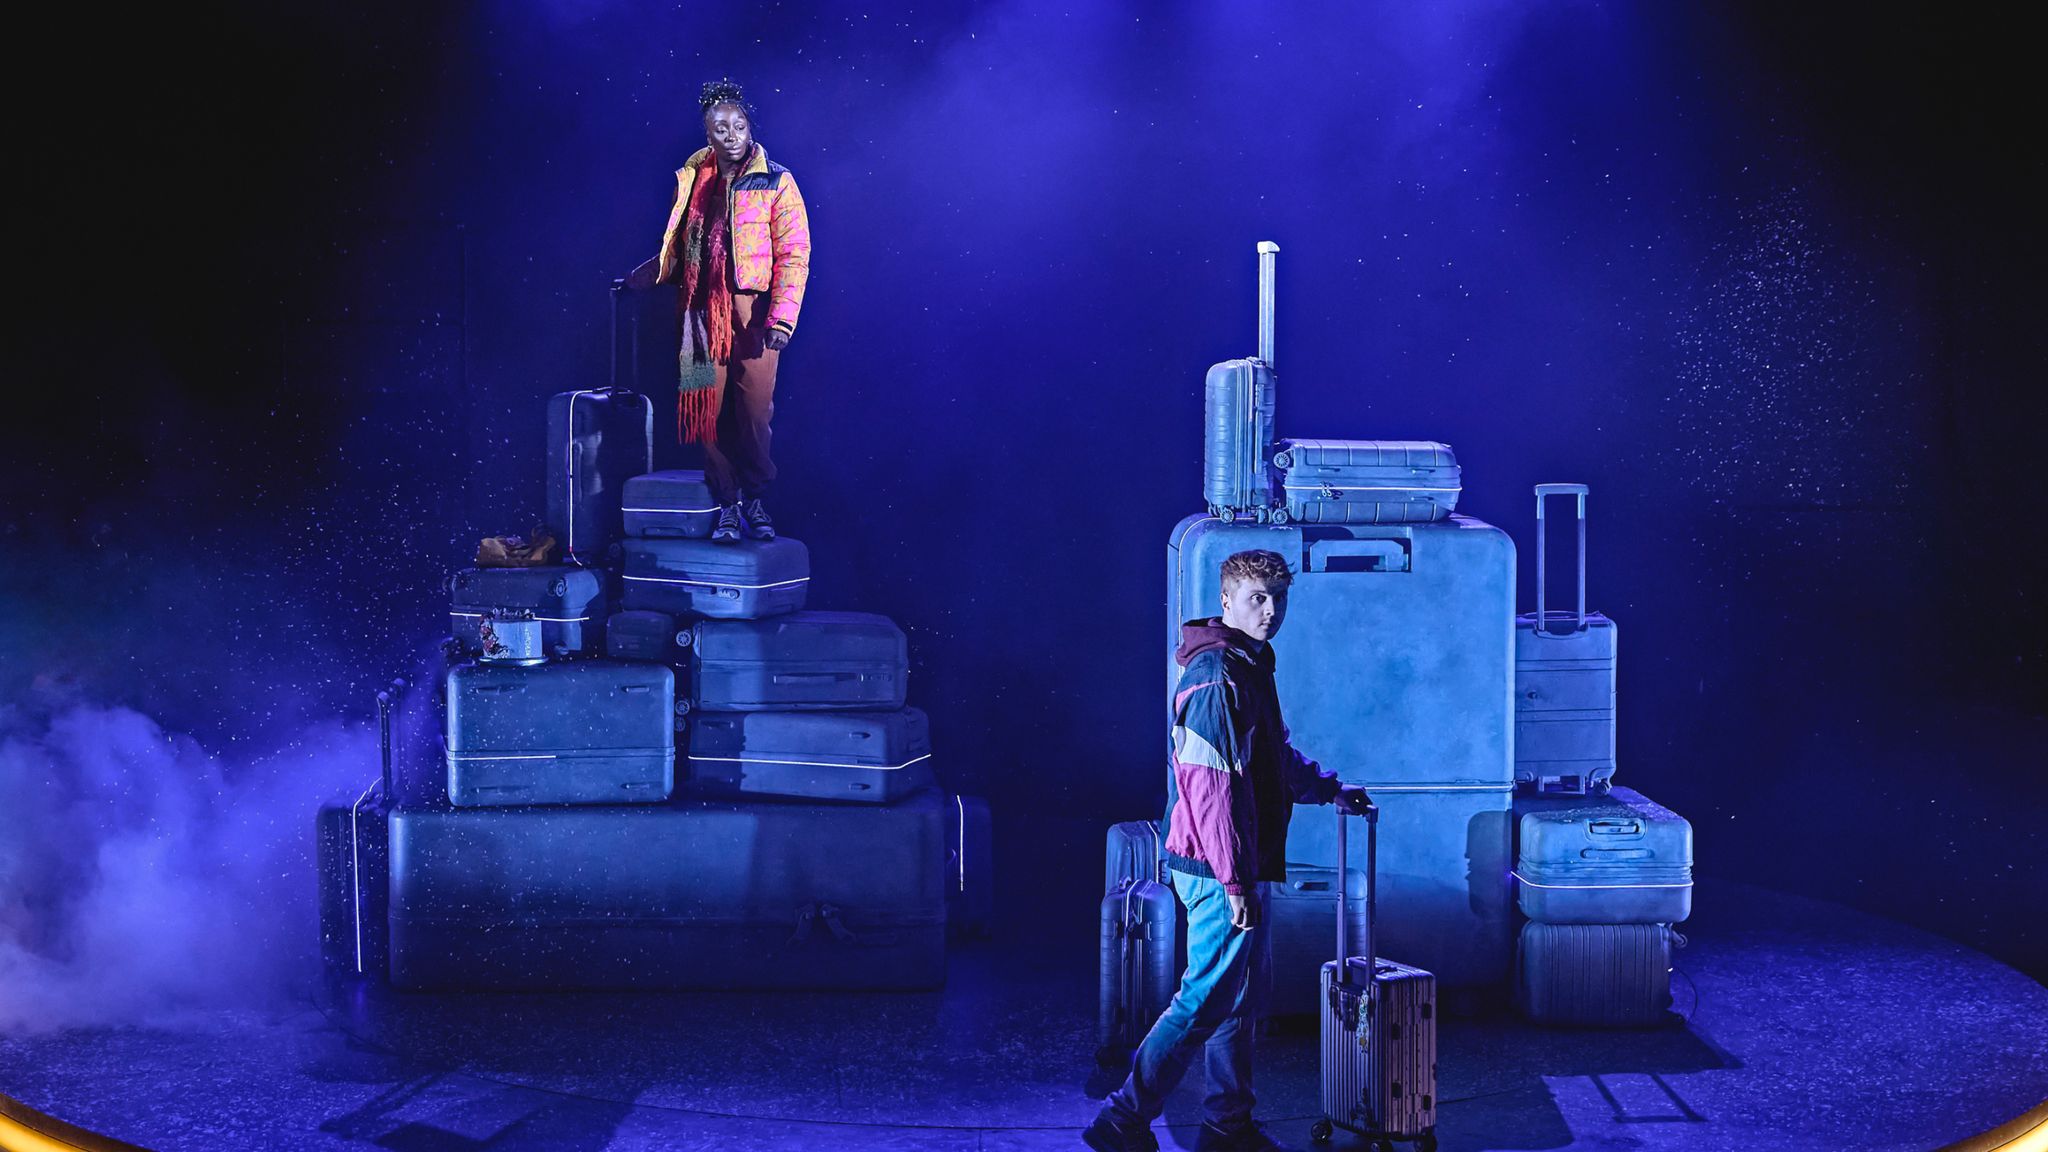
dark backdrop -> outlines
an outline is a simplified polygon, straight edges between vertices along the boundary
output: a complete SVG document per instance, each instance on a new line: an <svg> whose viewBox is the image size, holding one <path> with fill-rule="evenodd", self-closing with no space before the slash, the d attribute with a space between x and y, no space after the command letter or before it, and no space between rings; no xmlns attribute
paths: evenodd
<svg viewBox="0 0 2048 1152"><path fill-rule="evenodd" d="M226 6L39 33L16 166L16 436L6 472L6 692L64 689L130 705L214 747L349 711L442 626L440 580L485 533L524 530L538 517L542 397L607 375L606 282L653 252L681 158L701 143L696 88L726 73L746 83L765 147L798 175L810 206L817 262L779 393L780 523L813 549L816 605L888 612L912 635L915 699L932 713L949 785L990 795L1007 822L1006 867L1058 868L1031 849L1034 819L1142 817L1160 802L1158 678L1166 530L1199 503L1199 381L1207 363L1251 352L1255 240L1280 242L1281 434L1445 439L1467 467L1463 510L1515 533L1530 601L1533 482L1580 479L1592 485L1591 599L1622 626L1620 776L1693 819L1704 873L1759 880L1907 918L2047 974L2043 818L2048 816L2048 551L2040 537L2042 166L2030 65L1989 17L1930 7L1457 3L1428 6L1169 4L906 6L643 6L561 0L531 5Z"/></svg>

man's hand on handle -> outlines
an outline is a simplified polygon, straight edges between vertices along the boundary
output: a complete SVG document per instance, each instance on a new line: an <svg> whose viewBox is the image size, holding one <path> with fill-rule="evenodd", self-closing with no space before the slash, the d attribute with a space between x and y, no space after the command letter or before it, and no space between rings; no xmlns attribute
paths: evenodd
<svg viewBox="0 0 2048 1152"><path fill-rule="evenodd" d="M1365 788L1353 785L1346 785L1341 787L1334 801L1339 807L1354 815L1362 815L1372 808L1373 803Z"/></svg>
<svg viewBox="0 0 2048 1152"><path fill-rule="evenodd" d="M1246 895L1226 894L1230 905L1232 927L1241 930L1250 930L1258 926L1259 918L1259 905L1254 897Z"/></svg>

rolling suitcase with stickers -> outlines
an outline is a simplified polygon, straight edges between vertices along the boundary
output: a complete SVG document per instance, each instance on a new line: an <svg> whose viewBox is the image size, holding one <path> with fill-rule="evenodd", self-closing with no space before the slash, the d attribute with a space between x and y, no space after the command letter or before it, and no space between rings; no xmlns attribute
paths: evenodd
<svg viewBox="0 0 2048 1152"><path fill-rule="evenodd" d="M598 569L558 565L514 568L473 568L456 572L449 578L451 635L470 656L483 652L481 621L495 613L527 614L541 622L544 654L559 657L590 655L604 650L604 626L607 615L603 572Z"/></svg>
<svg viewBox="0 0 2048 1152"><path fill-rule="evenodd" d="M1607 790L1616 767L1616 678L1617 632L1613 620L1586 610L1586 485L1577 484L1540 484L1535 487L1537 515L1536 611L1516 617L1515 646L1515 772L1518 785L1540 794L1578 794ZM1575 496L1577 539L1577 597L1575 610L1547 610L1547 535L1544 512L1549 496Z"/></svg>
<svg viewBox="0 0 2048 1152"><path fill-rule="evenodd" d="M803 608L810 579L808 553L803 543L785 536L766 541L745 540L732 543L676 538L627 538L623 543L623 601L626 608L726 619L759 619Z"/></svg>
<svg viewBox="0 0 2048 1152"><path fill-rule="evenodd" d="M693 708L706 711L894 710L905 706L909 665L906 635L889 618L869 612L799 611L758 620L704 620L692 625L688 647Z"/></svg>
<svg viewBox="0 0 2048 1152"><path fill-rule="evenodd" d="M1301 523L1355 523L1374 524L1442 521L1454 511L1461 488L1461 470L1449 445L1426 441L1289 439L1280 443L1272 461L1281 478L1282 510L1276 519Z"/></svg>
<svg viewBox="0 0 2048 1152"><path fill-rule="evenodd" d="M558 393L550 398L547 409L546 486L546 519L562 543L563 558L572 564L608 564L610 546L623 535L622 494L628 479L653 470L653 406L645 395L607 387Z"/></svg>
<svg viewBox="0 0 2048 1152"><path fill-rule="evenodd" d="M885 712L694 712L689 716L688 788L700 795L758 798L790 798L875 804L890 803L934 784L928 719L920 709L906 708Z"/></svg>
<svg viewBox="0 0 2048 1152"><path fill-rule="evenodd" d="M592 660L518 667L482 663L456 666L447 675L445 716L449 798L455 806L654 803L668 798L673 789L675 712L673 671L659 664Z"/></svg>
<svg viewBox="0 0 2048 1152"><path fill-rule="evenodd" d="M1341 887L1336 905L1337 959L1322 964L1321 1045L1321 1100L1324 1117L1310 1129L1313 1140L1327 1142L1337 1126L1359 1134L1383 1147L1395 1140L1414 1140L1420 1152L1433 1152L1436 1146L1436 979L1427 971L1379 958L1377 946L1377 808L1366 811L1365 885L1367 909L1364 955L1354 955L1348 897ZM1338 808L1336 838L1341 853L1347 844L1345 810Z"/></svg>

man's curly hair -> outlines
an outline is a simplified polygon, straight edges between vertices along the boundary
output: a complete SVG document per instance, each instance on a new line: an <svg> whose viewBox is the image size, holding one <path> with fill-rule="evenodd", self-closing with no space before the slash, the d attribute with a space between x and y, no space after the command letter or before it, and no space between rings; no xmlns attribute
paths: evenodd
<svg viewBox="0 0 2048 1152"><path fill-rule="evenodd" d="M1275 588L1287 588L1291 583L1294 575L1281 555L1271 550L1249 550L1232 554L1223 561L1221 569L1221 584L1225 589L1247 580L1257 580Z"/></svg>
<svg viewBox="0 0 2048 1152"><path fill-rule="evenodd" d="M751 122L754 118L754 108L744 100L742 88L738 83L728 77L703 84L700 95L700 108L706 116L716 105L731 104L740 108Z"/></svg>

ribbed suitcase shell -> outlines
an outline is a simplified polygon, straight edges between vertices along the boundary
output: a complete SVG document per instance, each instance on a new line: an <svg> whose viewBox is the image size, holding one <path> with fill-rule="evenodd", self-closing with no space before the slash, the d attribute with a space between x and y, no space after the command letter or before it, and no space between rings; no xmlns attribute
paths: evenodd
<svg viewBox="0 0 2048 1152"><path fill-rule="evenodd" d="M1551 924L1531 922L1523 927L1518 956L1518 1000L1527 1017L1538 1022L1582 1027L1649 1027L1669 1023L1672 931L1663 924Z"/></svg>
<svg viewBox="0 0 2048 1152"><path fill-rule="evenodd" d="M1336 908L1336 869L1290 864L1285 881L1270 884L1266 910L1271 960L1271 983L1267 1008L1269 1016L1307 1016L1317 1014L1321 1002L1317 972L1332 953L1332 932ZM1346 870L1349 940L1362 941L1369 930L1364 873L1356 868Z"/></svg>
<svg viewBox="0 0 2048 1152"><path fill-rule="evenodd" d="M1544 632L1537 632L1535 614L1527 613L1516 617L1515 648L1515 773L1517 783L1540 794L1572 794L1609 788L1616 766L1616 665L1618 633L1613 621L1599 613L1588 613L1583 630L1577 630L1575 613L1551 611Z"/></svg>
<svg viewBox="0 0 2048 1152"><path fill-rule="evenodd" d="M387 808L374 782L359 795L321 806L315 820L320 884L318 904L322 960L329 972L384 981L388 970L388 848Z"/></svg>
<svg viewBox="0 0 2048 1152"><path fill-rule="evenodd" d="M521 568L473 568L459 571L449 578L451 634L471 656L480 653L479 621L489 611L530 611L543 623L542 644L551 656L577 656L602 652L607 611L603 577L598 569L552 565Z"/></svg>
<svg viewBox="0 0 2048 1152"><path fill-rule="evenodd" d="M1321 1035L1322 1104L1324 1113L1334 1124L1370 1137L1412 1138L1430 1133L1436 1118L1436 980L1429 972L1383 959L1376 960L1376 972L1367 973L1365 957L1348 957L1349 982L1337 986L1338 964L1327 960L1321 967L1322 1016Z"/></svg>
<svg viewBox="0 0 2048 1152"><path fill-rule="evenodd" d="M946 797L948 860L947 893L949 930L956 936L975 937L990 936L993 931L995 896L991 813L986 798L950 794Z"/></svg>
<svg viewBox="0 0 2048 1152"><path fill-rule="evenodd" d="M1511 715L1514 546L1505 533L1478 520L1456 514L1438 524L1262 526L1191 516L1176 528L1169 545L1168 701L1180 671L1172 658L1182 620L1217 615L1222 559L1252 547L1276 550L1297 569L1286 628L1275 640L1279 694L1294 744L1351 783L1366 786L1381 805L1385 830L1380 899L1385 950L1432 970L1445 987L1501 986L1510 972L1514 939ZM1288 830L1288 863L1335 866L1334 830L1325 821L1295 819ZM1363 867L1362 849L1355 845L1351 867Z"/></svg>
<svg viewBox="0 0 2048 1152"><path fill-rule="evenodd" d="M709 711L814 710L821 709L888 710L903 707L907 696L908 642L900 629L884 615L852 612L802 611L756 621L698 621L693 627L690 648L690 676L693 707Z"/></svg>
<svg viewBox="0 0 2048 1152"><path fill-rule="evenodd" d="M734 803L683 799L667 805L398 811L391 818L391 940L393 981L401 987L803 989L931 989L945 982L945 806L935 790L887 806Z"/></svg>
<svg viewBox="0 0 2048 1152"><path fill-rule="evenodd" d="M1163 853L1163 833L1160 821L1132 821L1113 824L1106 833L1104 894L1117 891L1140 878L1164 884L1168 881Z"/></svg>
<svg viewBox="0 0 2048 1152"><path fill-rule="evenodd" d="M889 803L934 784L927 716L919 709L905 708L889 712L766 712L738 713L694 712L689 716L688 778L691 791L704 795L795 798L866 803Z"/></svg>
<svg viewBox="0 0 2048 1152"><path fill-rule="evenodd" d="M1141 878L1103 897L1100 918L1098 1045L1106 1049L1128 1048L1139 1043L1170 1001L1178 988L1180 969L1176 959L1180 942L1179 900L1169 885Z"/></svg>
<svg viewBox="0 0 2048 1152"><path fill-rule="evenodd" d="M1444 519L1454 511L1461 488L1461 470L1449 445L1424 441L1295 439L1281 442L1273 458L1274 467L1279 471L1285 519L1301 523L1356 523L1373 524L1431 522Z"/></svg>
<svg viewBox="0 0 2048 1152"><path fill-rule="evenodd" d="M627 538L623 545L624 607L726 619L763 618L803 608L809 583L808 553L802 543L787 536L772 540L720 543L707 540Z"/></svg>
<svg viewBox="0 0 2048 1152"><path fill-rule="evenodd" d="M457 806L658 802L671 795L674 775L674 676L665 665L592 660L519 667L472 664L451 668L446 681L445 741L450 801Z"/></svg>
<svg viewBox="0 0 2048 1152"><path fill-rule="evenodd" d="M688 658L685 643L690 639L688 628L670 614L643 610L631 610L612 614L605 624L606 653L614 659L659 662L675 667L683 666Z"/></svg>
<svg viewBox="0 0 2048 1152"><path fill-rule="evenodd" d="M1689 821L1630 789L1615 786L1609 794L1574 797L1524 797L1517 802L1519 844L1516 867L1521 911L1530 919L1555 924L1674 924L1689 918L1693 886L1693 836Z"/></svg>
<svg viewBox="0 0 2048 1152"><path fill-rule="evenodd" d="M628 537L708 539L716 523L719 509L701 470L665 470L635 476L625 481L622 506L624 532Z"/></svg>
<svg viewBox="0 0 2048 1152"><path fill-rule="evenodd" d="M562 392L551 397L547 407L546 488L547 523L557 532L563 558L594 564L606 563L608 547L622 535L621 493L628 478L653 470L653 403L644 395L607 388Z"/></svg>
<svg viewBox="0 0 2048 1152"><path fill-rule="evenodd" d="M1267 460L1272 446L1276 388L1274 373L1268 365L1254 358L1221 362L1209 368L1205 380L1205 498L1212 515L1225 517L1250 516L1263 521L1273 513L1273 476Z"/></svg>

